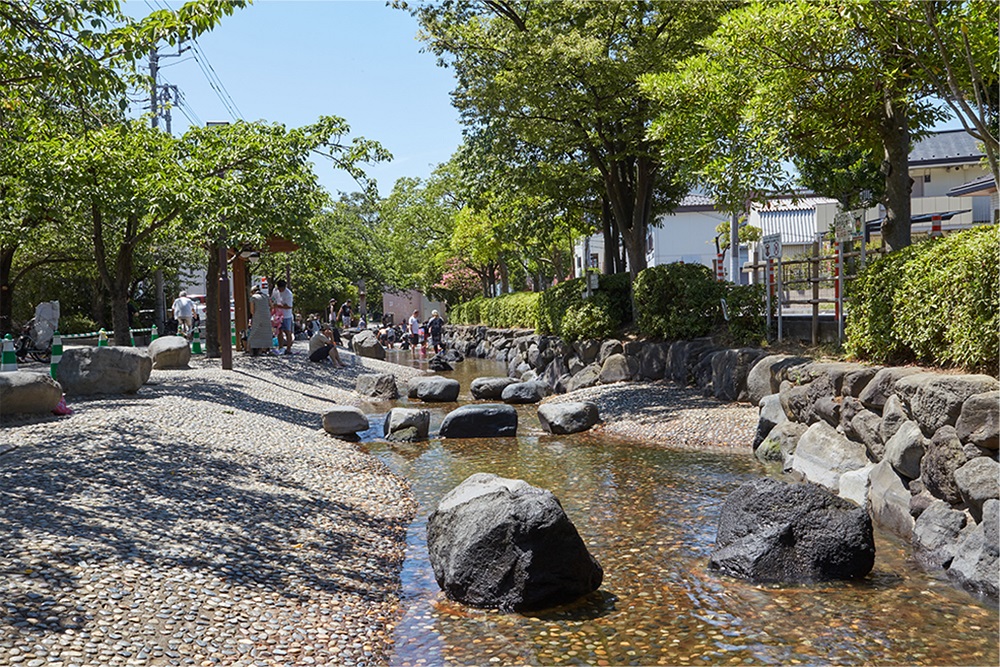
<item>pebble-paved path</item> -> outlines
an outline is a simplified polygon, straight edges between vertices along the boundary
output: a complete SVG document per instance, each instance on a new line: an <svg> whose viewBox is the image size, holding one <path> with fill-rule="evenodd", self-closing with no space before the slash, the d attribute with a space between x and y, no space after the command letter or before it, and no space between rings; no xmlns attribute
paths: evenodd
<svg viewBox="0 0 1000 667"><path fill-rule="evenodd" d="M287 358L236 358L234 373L217 370L218 362L195 361L190 371L156 371L137 395L71 400L75 416L4 421L0 433L0 665L51 667L78 665L360 665L384 663L391 638L406 529L415 509L407 484L376 460L321 432L321 415L332 403L357 403L352 390L357 373L390 369L403 379L416 371L340 353L354 367L344 370L309 363L303 353Z"/></svg>

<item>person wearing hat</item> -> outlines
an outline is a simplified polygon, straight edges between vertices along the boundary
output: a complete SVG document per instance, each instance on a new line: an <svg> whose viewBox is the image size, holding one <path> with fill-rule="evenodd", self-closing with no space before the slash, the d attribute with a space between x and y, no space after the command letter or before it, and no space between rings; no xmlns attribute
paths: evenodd
<svg viewBox="0 0 1000 667"><path fill-rule="evenodd" d="M445 349L442 342L443 326L444 322L440 316L438 310L432 310L431 317L427 324L427 330L430 337L434 352L437 353Z"/></svg>
<svg viewBox="0 0 1000 667"><path fill-rule="evenodd" d="M191 332L192 328L194 309L194 302L187 295L187 291L180 291L177 299L173 302L172 307L173 316L178 322L178 335L189 336Z"/></svg>

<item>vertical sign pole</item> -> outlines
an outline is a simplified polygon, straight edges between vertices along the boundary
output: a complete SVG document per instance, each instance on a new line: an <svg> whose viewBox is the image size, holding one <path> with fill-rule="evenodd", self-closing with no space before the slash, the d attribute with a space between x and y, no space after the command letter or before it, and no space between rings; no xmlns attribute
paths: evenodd
<svg viewBox="0 0 1000 667"><path fill-rule="evenodd" d="M778 319L777 323L778 331L778 342L782 342L783 338L783 324L782 320L783 310L782 306L783 302L782 273L782 259L780 254L777 259L777 289Z"/></svg>
<svg viewBox="0 0 1000 667"><path fill-rule="evenodd" d="M765 265L766 304L767 339L770 343L771 337L772 313L771 314L772 301L771 297L772 283L771 258L764 259Z"/></svg>

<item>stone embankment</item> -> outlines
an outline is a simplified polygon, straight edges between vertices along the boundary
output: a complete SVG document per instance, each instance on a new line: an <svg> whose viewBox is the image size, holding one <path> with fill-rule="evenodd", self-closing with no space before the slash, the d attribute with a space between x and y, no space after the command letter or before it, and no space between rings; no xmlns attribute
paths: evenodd
<svg viewBox="0 0 1000 667"><path fill-rule="evenodd" d="M1000 382L989 376L930 372L917 368L886 368L847 363L821 363L802 357L771 355L757 348L727 349L705 339L677 342L597 340L568 343L556 337L539 335L527 330L449 327L446 333L449 344L467 356L492 358L506 363L509 375L522 381L543 381L556 392L572 392L572 399L594 399L615 388L604 386L625 381L653 381L648 391L669 393L673 386L698 388L703 395L725 401L749 402L760 407L753 449L761 461L779 461L791 476L820 484L866 508L877 525L912 541L919 560L930 568L943 568L957 582L976 593L995 599L998 595L998 510ZM601 400L602 416L607 417L606 401Z"/></svg>

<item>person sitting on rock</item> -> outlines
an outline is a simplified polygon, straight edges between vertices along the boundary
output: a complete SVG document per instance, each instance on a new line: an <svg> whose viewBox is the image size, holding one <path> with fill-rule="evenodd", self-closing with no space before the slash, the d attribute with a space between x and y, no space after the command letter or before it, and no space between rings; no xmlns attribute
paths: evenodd
<svg viewBox="0 0 1000 667"><path fill-rule="evenodd" d="M309 341L309 360L312 362L323 362L328 357L335 367L343 368L348 366L341 361L337 347L340 338L338 333L329 326L323 326L321 330L312 336Z"/></svg>

